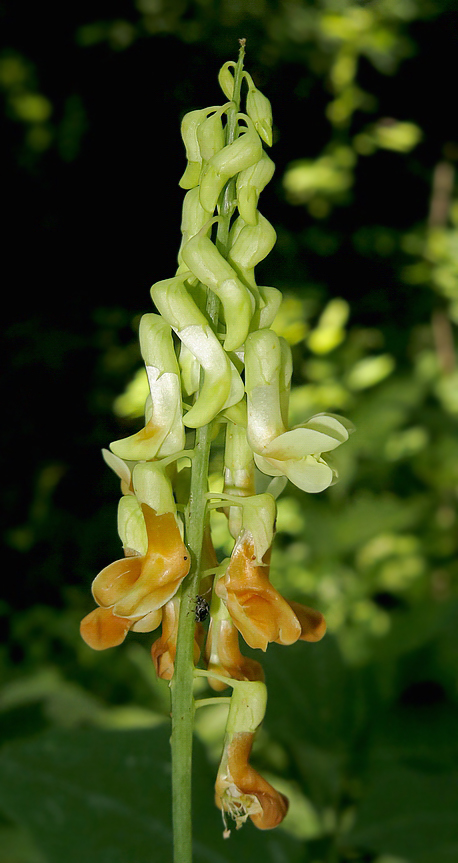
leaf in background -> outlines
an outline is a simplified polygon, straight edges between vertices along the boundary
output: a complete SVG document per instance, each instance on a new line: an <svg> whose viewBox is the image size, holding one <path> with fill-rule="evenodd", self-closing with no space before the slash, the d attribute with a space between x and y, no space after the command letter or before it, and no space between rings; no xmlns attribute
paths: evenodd
<svg viewBox="0 0 458 863"><path fill-rule="evenodd" d="M28 829L49 863L139 863L170 863L172 852L169 729L168 724L152 730L123 732L97 730L48 732L30 740L5 746L0 755L0 807L18 824ZM265 863L297 863L304 858L301 844L282 832L261 833L248 823L239 834L233 831L229 841L223 841L221 817L213 802L214 773L208 765L202 747L196 744L194 788L195 830L195 863L251 863L254 854L262 857Z"/></svg>
<svg viewBox="0 0 458 863"><path fill-rule="evenodd" d="M360 808L355 826L349 837L351 842L365 849L406 857L410 863L451 863L458 859L458 771L441 774L429 774L394 764L385 766L374 777Z"/></svg>
<svg viewBox="0 0 458 863"><path fill-rule="evenodd" d="M306 644L299 642L286 648L272 644L263 659L269 695L265 724L266 729L275 737L288 743L292 740L301 739L332 751L344 749L353 736L362 705L360 691L353 676L345 666L335 640L332 636L327 635L322 641L316 644Z"/></svg>
<svg viewBox="0 0 458 863"><path fill-rule="evenodd" d="M456 739L458 712L456 708L444 703L399 708L379 717L379 727L372 741L367 782L353 828L347 839L364 849L406 857L410 863L452 863L458 859L458 745Z"/></svg>

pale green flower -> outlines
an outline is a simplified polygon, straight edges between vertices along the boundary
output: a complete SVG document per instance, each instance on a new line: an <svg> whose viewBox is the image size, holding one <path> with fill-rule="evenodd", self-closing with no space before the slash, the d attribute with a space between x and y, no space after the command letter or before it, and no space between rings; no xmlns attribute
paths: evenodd
<svg viewBox="0 0 458 863"><path fill-rule="evenodd" d="M247 401L248 405L247 438L253 450L256 465L264 473L271 476L285 476L302 490L314 493L324 490L335 480L338 472L322 458L322 454L333 450L348 439L353 427L345 418L329 414L319 414L289 430L287 428L287 401L290 372L286 349L282 357L282 346L280 338L271 330L259 330L247 338L245 354Z"/></svg>

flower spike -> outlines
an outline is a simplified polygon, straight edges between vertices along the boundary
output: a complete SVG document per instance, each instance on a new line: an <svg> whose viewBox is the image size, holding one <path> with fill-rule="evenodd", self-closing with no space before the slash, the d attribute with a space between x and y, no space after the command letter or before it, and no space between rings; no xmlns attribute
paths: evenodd
<svg viewBox="0 0 458 863"><path fill-rule="evenodd" d="M248 763L254 738L266 711L267 692L261 663L241 653L240 635L251 648L265 651L269 643L319 642L327 627L321 612L284 598L270 582L270 562L276 522L276 500L289 479L304 491L319 492L333 483L337 472L323 457L347 440L353 426L340 416L322 413L290 429L288 413L293 361L288 343L271 329L282 299L277 288L257 285L255 268L269 254L276 240L275 230L258 209L260 195L274 174L274 165L262 146L272 144L271 105L243 69L245 39L240 39L239 61L224 63L218 79L228 102L186 113L180 126L188 163L178 185L185 189L176 275L153 283L150 294L157 312L143 315L138 333L149 386L143 429L103 450L104 460L120 479L122 496L118 506L118 529L124 556L104 567L93 580L92 591L96 606L81 622L81 636L96 651L122 644L129 631L147 633L161 627L150 650L157 677L170 681L172 708L173 798L185 797L185 805L174 812L174 828L181 854L190 859L192 842L186 812L190 793L190 745L194 708L222 702L229 705L222 757L215 784L215 801L222 813L227 838L229 816L238 830L248 818L261 830L275 828L287 814L288 801ZM212 512L215 508L225 513L234 543L230 558L218 560L212 540ZM214 691L232 687L232 697L193 699L193 677L205 677ZM225 433L224 462L219 478L208 477L220 464L211 455Z"/></svg>

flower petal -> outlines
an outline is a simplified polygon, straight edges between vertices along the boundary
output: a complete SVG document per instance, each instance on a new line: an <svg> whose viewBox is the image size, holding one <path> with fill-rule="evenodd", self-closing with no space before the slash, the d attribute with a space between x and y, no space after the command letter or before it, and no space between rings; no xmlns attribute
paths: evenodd
<svg viewBox="0 0 458 863"><path fill-rule="evenodd" d="M152 611L135 621L132 625L131 630L134 632L151 632L158 628L161 622L162 616L162 608L160 608Z"/></svg>
<svg viewBox="0 0 458 863"><path fill-rule="evenodd" d="M263 473L274 477L283 476L284 472L282 468L281 462L277 462L279 463L281 469L274 467L272 461L265 458L254 453L254 460L257 467Z"/></svg>
<svg viewBox="0 0 458 863"><path fill-rule="evenodd" d="M319 454L333 450L343 442L341 439L315 429L302 427L296 428L281 434L272 441L263 449L262 454L265 458L274 458L280 460L294 458L301 458L307 455Z"/></svg>
<svg viewBox="0 0 458 863"><path fill-rule="evenodd" d="M114 615L112 609L100 608L96 608L81 621L80 628L81 635L85 642L92 648L96 650L103 650L112 647L117 646L123 642L129 630L132 626L132 621L118 616Z"/></svg>
<svg viewBox="0 0 458 863"><path fill-rule="evenodd" d="M288 603L296 615L301 627L301 633L299 640L314 642L321 640L326 632L326 623L323 615L318 611L293 601L288 601Z"/></svg>
<svg viewBox="0 0 458 863"><path fill-rule="evenodd" d="M308 456L297 460L290 460L282 462L272 459L272 462L275 467L282 465L284 475L299 488L309 493L317 493L322 491L330 486L334 477L334 473L330 467L323 461L319 461L312 456Z"/></svg>
<svg viewBox="0 0 458 863"><path fill-rule="evenodd" d="M123 558L112 563L100 571L94 580L92 586L92 591L94 598L98 605L107 608L114 606L116 602L123 598L128 591L130 591L140 576L144 559L142 556L131 557Z"/></svg>

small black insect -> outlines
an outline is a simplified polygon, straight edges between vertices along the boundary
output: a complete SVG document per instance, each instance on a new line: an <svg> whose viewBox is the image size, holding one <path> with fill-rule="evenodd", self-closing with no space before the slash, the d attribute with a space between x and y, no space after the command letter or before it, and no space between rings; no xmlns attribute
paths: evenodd
<svg viewBox="0 0 458 863"><path fill-rule="evenodd" d="M198 622L203 622L208 617L209 613L209 604L205 598L199 595L198 595L196 599L195 614L195 620Z"/></svg>

